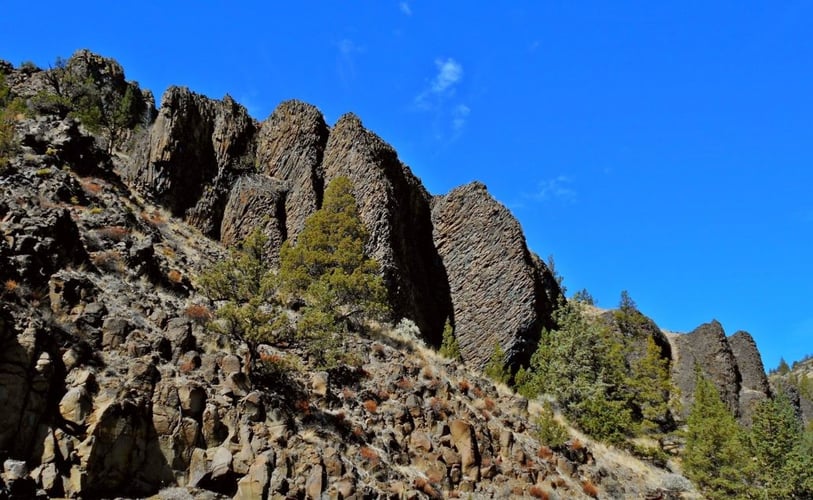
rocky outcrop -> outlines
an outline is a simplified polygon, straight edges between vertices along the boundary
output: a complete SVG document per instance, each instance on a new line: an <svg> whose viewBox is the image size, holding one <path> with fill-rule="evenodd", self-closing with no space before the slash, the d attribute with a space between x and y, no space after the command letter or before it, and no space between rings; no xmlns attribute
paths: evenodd
<svg viewBox="0 0 813 500"><path fill-rule="evenodd" d="M771 396L771 391L761 358L755 342L750 334L744 331L738 331L727 339L736 361L741 380L739 395L739 408L741 421L746 425L750 425L752 412L759 402Z"/></svg>
<svg viewBox="0 0 813 500"><path fill-rule="evenodd" d="M288 192L285 202L285 223L286 235L293 243L304 226L305 219L321 206L323 183L322 161L328 137L329 130L320 111L314 106L294 100L281 103L267 120L262 123L257 138L257 154L256 158L257 170L284 183Z"/></svg>
<svg viewBox="0 0 813 500"><path fill-rule="evenodd" d="M405 165L401 163L392 147L362 126L361 121L354 115L348 114L341 117L330 133L323 162L325 183L339 176L346 176L351 180L362 220L370 235L366 251L380 263L395 315L412 319L431 342L439 344L443 325L450 312L447 278L434 245L429 195L420 182Z"/></svg>
<svg viewBox="0 0 813 500"><path fill-rule="evenodd" d="M433 207L434 241L448 276L452 303L455 332L464 359L477 366L483 366L493 352L495 343L499 343L506 353L510 364L515 365L527 361L534 349L541 331L560 292L549 271L540 260L529 252L520 225L507 209L491 197L483 184L473 183L453 190L445 196L436 198Z"/></svg>
<svg viewBox="0 0 813 500"><path fill-rule="evenodd" d="M220 101L210 99L180 87L170 87L163 95L161 109L126 176L132 184L167 208L176 216L186 216L189 222L211 237L218 238L221 219L233 181L240 172L250 169L255 128L254 122L245 109L228 96Z"/></svg>
<svg viewBox="0 0 813 500"><path fill-rule="evenodd" d="M250 233L256 228L260 228L268 238L265 252L272 263L277 263L279 255L279 250L286 239L286 192L284 186L276 180L264 176L251 174L241 177L235 184L231 191L225 208L220 230L222 242L229 247L241 244Z"/></svg>
<svg viewBox="0 0 813 500"><path fill-rule="evenodd" d="M728 343L722 325L715 320L710 323L702 324L689 334L670 335L673 355L672 371L673 381L680 391L683 416L687 416L692 406L695 383L695 367L699 367L703 374L716 385L722 399L735 414L739 416L739 394L741 381L735 357Z"/></svg>

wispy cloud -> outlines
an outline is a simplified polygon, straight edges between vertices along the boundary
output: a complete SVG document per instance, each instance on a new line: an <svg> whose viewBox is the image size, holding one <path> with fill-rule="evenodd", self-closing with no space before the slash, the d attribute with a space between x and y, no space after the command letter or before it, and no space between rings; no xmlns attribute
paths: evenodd
<svg viewBox="0 0 813 500"><path fill-rule="evenodd" d="M471 111L469 107L464 104L459 104L453 109L452 114L452 129L457 133L461 133L465 125L467 119Z"/></svg>
<svg viewBox="0 0 813 500"><path fill-rule="evenodd" d="M412 16L412 11L410 6L408 2L404 1L400 2L399 7L402 13L408 16Z"/></svg>
<svg viewBox="0 0 813 500"><path fill-rule="evenodd" d="M444 59L440 58L435 60L435 64L437 71L435 75L424 90L415 97L415 104L422 108L430 108L437 105L446 98L454 95L455 89L463 77L463 68L461 64L452 58Z"/></svg>
<svg viewBox="0 0 813 500"><path fill-rule="evenodd" d="M577 197L577 192L572 187L572 179L564 175L559 176L541 181L538 185L537 191L531 196L538 201L544 201L557 200L569 203L575 202Z"/></svg>
<svg viewBox="0 0 813 500"><path fill-rule="evenodd" d="M338 50L337 61L337 73L340 81L346 88L355 78L355 55L364 52L364 48L348 38L344 38L335 44Z"/></svg>

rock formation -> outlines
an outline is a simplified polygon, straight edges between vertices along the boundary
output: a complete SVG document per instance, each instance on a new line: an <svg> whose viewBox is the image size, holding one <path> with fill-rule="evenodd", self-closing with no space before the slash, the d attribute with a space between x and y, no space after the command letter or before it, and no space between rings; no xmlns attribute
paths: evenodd
<svg viewBox="0 0 813 500"><path fill-rule="evenodd" d="M741 420L745 425L750 425L752 411L758 403L771 395L770 387L760 355L755 342L749 333L744 331L738 331L727 339L736 361L741 380L739 395L739 408Z"/></svg>
<svg viewBox="0 0 813 500"><path fill-rule="evenodd" d="M752 338L747 332L738 332L727 339L721 325L716 320L702 325L689 334L668 334L673 354L672 373L673 381L680 391L684 419L692 408L695 380L695 367L699 368L705 376L715 384L723 400L743 424L749 424L751 412L758 401L770 396L771 392L764 371L760 355Z"/></svg>
<svg viewBox="0 0 813 500"><path fill-rule="evenodd" d="M558 288L549 270L528 250L520 225L505 207L489 196L484 185L480 183L474 183L452 190L448 195L436 198L433 205L434 240L449 278L455 330L463 357L481 367L493 353L495 343L499 343L506 353L510 364L526 363L533 351L543 326L559 296Z"/></svg>

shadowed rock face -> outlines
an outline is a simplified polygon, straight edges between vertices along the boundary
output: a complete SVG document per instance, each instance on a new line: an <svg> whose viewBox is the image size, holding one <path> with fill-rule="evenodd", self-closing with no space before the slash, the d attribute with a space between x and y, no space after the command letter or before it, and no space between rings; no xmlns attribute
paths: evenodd
<svg viewBox="0 0 813 500"><path fill-rule="evenodd" d="M316 107L296 100L281 103L268 119L262 123L257 140L257 169L266 175L284 182L288 190L288 195L285 201L286 227L286 236L295 242L297 236L304 226L305 219L321 206L323 184L322 161L329 131L322 115Z"/></svg>
<svg viewBox="0 0 813 500"><path fill-rule="evenodd" d="M464 359L478 366L484 365L493 351L495 342L499 342L507 354L509 364L515 364L527 360L538 340L545 315L560 292L546 267L528 251L520 225L505 207L491 197L482 183L473 183L453 190L446 196L436 198L433 208L434 240L448 275L455 322L455 330Z"/></svg>
<svg viewBox="0 0 813 500"><path fill-rule="evenodd" d="M260 227L268 238L267 247L264 252L271 262L277 264L279 257L279 250L286 237L286 213L285 209L286 191L278 181L261 175L248 175L240 178L233 187L226 205L220 231L221 235L221 241L228 246L239 245L256 228Z"/></svg>
<svg viewBox="0 0 813 500"><path fill-rule="evenodd" d="M759 402L769 397L771 393L769 384L757 346L750 334L744 331L739 331L727 339L736 360L741 379L741 384L739 396L739 403L741 420L745 425L750 425L752 412Z"/></svg>
<svg viewBox="0 0 813 500"><path fill-rule="evenodd" d="M673 358L672 371L673 381L680 391L683 417L687 416L691 409L695 385L695 366L699 366L705 376L715 384L723 400L734 413L739 416L740 377L736 360L720 323L715 320L698 327L689 334L671 336Z"/></svg>
<svg viewBox="0 0 813 500"><path fill-rule="evenodd" d="M355 115L349 114L341 117L330 133L323 163L326 184L336 177L345 176L352 181L361 217L370 235L367 251L381 266L396 316L412 318L430 341L439 344L443 324L450 311L447 279L433 243L430 197L418 179L398 160L396 152L376 135L363 128L360 120Z"/></svg>
<svg viewBox="0 0 813 500"><path fill-rule="evenodd" d="M223 211L234 177L249 162L255 125L247 111L228 96L221 101L213 100L179 87L170 87L163 96L161 109L149 133L127 176L135 186L169 209L176 216L187 215L188 221L208 235L217 238Z"/></svg>

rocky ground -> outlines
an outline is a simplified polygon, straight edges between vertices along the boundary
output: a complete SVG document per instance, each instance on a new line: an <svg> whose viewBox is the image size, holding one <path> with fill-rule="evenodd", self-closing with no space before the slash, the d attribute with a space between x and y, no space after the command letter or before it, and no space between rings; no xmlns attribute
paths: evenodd
<svg viewBox="0 0 813 500"><path fill-rule="evenodd" d="M232 339L211 333L203 326L212 306L194 292L194 279L201 268L224 256L224 249L199 231L140 198L120 180L119 173L127 158L107 156L72 120L40 117L17 122L23 146L0 176L0 272L2 281L0 319L0 448L4 464L0 497L140 497L157 494L159 498L431 498L435 497L670 498L693 490L686 480L580 438L554 451L535 440L534 404L497 387L460 364L441 359L423 345L416 328L408 322L394 329L386 326L352 340L362 368L345 367L326 372L311 372L304 352L265 347L268 368L248 376L244 352Z"/></svg>

